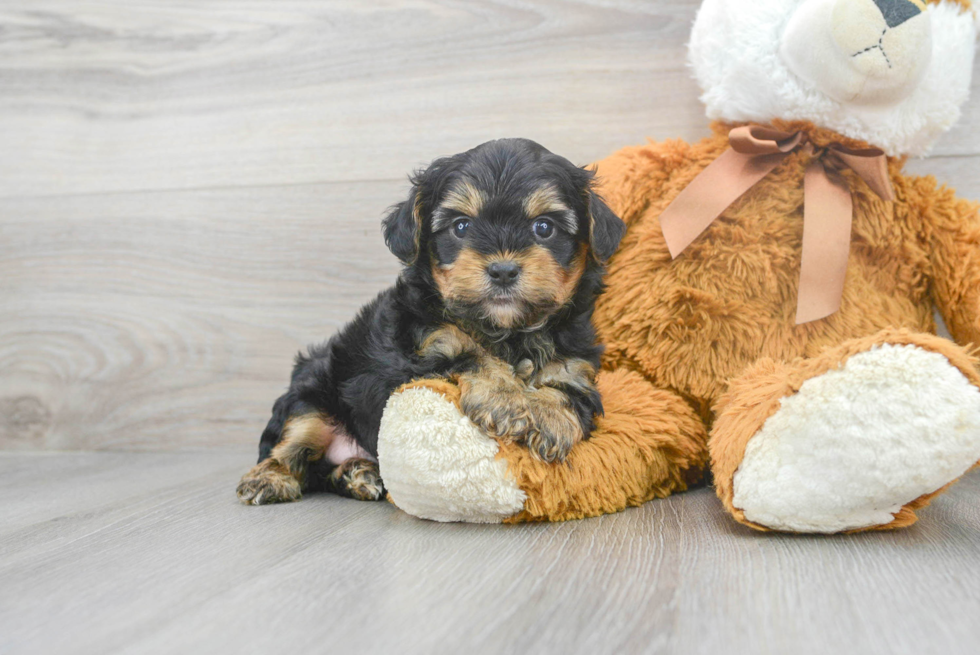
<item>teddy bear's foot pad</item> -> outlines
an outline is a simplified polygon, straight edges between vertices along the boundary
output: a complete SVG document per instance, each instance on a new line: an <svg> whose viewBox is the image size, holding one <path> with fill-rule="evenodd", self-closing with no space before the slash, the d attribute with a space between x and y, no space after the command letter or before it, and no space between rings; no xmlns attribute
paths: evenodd
<svg viewBox="0 0 980 655"><path fill-rule="evenodd" d="M942 355L913 345L885 344L850 357L843 366L805 381L797 393L782 400L779 409L750 440L733 482L733 503L750 522L773 529L797 532L831 533L890 524L903 506L950 483L980 460L980 391Z"/></svg>
<svg viewBox="0 0 980 655"><path fill-rule="evenodd" d="M498 523L522 510L526 495L507 472L507 462L496 458L499 448L497 442L483 434L457 407L440 393L428 388L418 387L404 390L391 396L382 419L378 451L381 470L386 489L397 506L414 516L439 521L458 521Z"/></svg>

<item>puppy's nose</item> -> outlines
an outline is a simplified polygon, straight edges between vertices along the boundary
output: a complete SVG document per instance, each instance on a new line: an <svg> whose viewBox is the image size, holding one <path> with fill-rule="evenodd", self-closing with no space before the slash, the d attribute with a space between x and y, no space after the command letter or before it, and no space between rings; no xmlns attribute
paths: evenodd
<svg viewBox="0 0 980 655"><path fill-rule="evenodd" d="M920 4L911 0L873 0L882 14L889 28L894 28L915 16L921 13Z"/></svg>
<svg viewBox="0 0 980 655"><path fill-rule="evenodd" d="M503 287L507 287L515 283L521 271L521 267L516 263L512 261L496 261L488 265L487 269L487 273L494 285Z"/></svg>

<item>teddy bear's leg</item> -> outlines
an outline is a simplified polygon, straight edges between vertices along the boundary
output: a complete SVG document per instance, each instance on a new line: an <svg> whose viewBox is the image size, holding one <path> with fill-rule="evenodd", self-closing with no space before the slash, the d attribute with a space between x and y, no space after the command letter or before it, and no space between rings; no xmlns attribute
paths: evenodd
<svg viewBox="0 0 980 655"><path fill-rule="evenodd" d="M547 463L532 455L528 448L509 439L493 439L471 422L460 409L460 388L444 380L423 380L406 385L392 395L383 415L378 448L382 476L392 502L411 515L435 520L481 522L559 521L614 512L683 490L702 477L707 461L707 437L704 423L684 400L671 392L657 389L635 371L601 371L596 384L602 394L605 413L590 438L575 445L563 463Z"/></svg>
<svg viewBox="0 0 980 655"><path fill-rule="evenodd" d="M705 425L689 404L674 392L657 388L639 374L625 369L600 372L595 383L602 396L604 412L590 438L573 446L564 464L547 464L518 444L501 443L501 456L507 461L508 472L526 493L523 512L504 520L508 522L568 520L615 512L685 490L702 479L707 462L707 437Z"/></svg>
<svg viewBox="0 0 980 655"><path fill-rule="evenodd" d="M813 358L789 362L759 361L734 381L716 408L717 416L708 444L718 497L737 521L759 529L823 533L904 527L916 521L914 512L977 463L980 458L980 386L976 359L954 343L936 336L889 329L873 336L846 342Z"/></svg>

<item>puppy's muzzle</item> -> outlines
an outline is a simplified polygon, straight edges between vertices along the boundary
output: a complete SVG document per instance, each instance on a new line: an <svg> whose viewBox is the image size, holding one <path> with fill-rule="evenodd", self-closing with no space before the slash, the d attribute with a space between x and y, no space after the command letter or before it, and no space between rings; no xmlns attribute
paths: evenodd
<svg viewBox="0 0 980 655"><path fill-rule="evenodd" d="M521 267L515 262L508 259L503 261L494 261L487 266L486 271L488 277L492 285L500 289L506 289L513 286L519 278L521 271Z"/></svg>

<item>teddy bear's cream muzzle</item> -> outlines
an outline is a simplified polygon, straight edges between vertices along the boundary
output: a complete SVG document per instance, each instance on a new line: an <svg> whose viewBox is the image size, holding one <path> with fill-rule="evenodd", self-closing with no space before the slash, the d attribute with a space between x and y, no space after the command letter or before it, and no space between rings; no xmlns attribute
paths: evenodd
<svg viewBox="0 0 980 655"><path fill-rule="evenodd" d="M863 105L882 105L894 103L910 95L920 82L929 64L932 48L930 16L921 0L806 0L794 13L788 22L780 43L780 55L789 69L827 95L841 102Z"/></svg>

